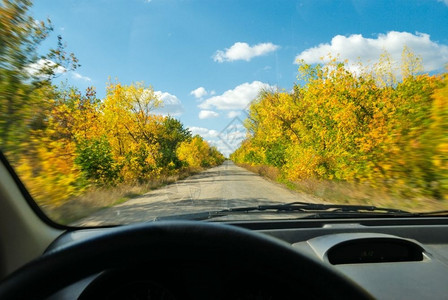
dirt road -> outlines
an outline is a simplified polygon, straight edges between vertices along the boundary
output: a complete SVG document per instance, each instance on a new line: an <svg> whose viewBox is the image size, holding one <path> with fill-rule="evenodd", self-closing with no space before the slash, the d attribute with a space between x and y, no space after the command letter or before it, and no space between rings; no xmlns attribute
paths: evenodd
<svg viewBox="0 0 448 300"><path fill-rule="evenodd" d="M316 200L308 196L291 191L275 183L269 181L255 174L235 165L230 161L226 161L223 165L210 169L172 184L150 192L121 204L100 211L75 223L74 225L87 226L98 226L110 224L123 224L153 220L156 216L164 216L224 209L232 207L260 205L275 202L286 202L301 201L312 202Z"/></svg>

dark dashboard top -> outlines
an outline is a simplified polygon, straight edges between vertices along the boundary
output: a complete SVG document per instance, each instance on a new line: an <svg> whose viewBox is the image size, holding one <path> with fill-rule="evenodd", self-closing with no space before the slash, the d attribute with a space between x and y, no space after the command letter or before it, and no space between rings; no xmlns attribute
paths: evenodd
<svg viewBox="0 0 448 300"><path fill-rule="evenodd" d="M228 226L245 228L289 243L293 249L323 263L348 277L366 290L377 299L391 299L404 298L413 299L430 298L435 299L444 298L448 293L448 286L444 278L448 278L448 223L445 219L435 218L404 218L400 220L394 219L314 220L286 221L251 221L227 222ZM219 278L231 276L237 270L222 268L205 268L193 265L185 266L180 265L170 270L186 277L196 276L202 285L206 285ZM48 248L51 251L75 241L102 234L113 229L105 228L67 231ZM85 280L83 285L79 283L65 290L65 292L75 289L81 292L88 286L98 281L94 277ZM159 281L150 278L152 283L171 286L163 275ZM338 257L339 263L332 262L328 254ZM210 275L208 279L200 276L201 270ZM194 289L191 285L185 289ZM189 291L194 294L199 291ZM62 290L58 297L64 294Z"/></svg>

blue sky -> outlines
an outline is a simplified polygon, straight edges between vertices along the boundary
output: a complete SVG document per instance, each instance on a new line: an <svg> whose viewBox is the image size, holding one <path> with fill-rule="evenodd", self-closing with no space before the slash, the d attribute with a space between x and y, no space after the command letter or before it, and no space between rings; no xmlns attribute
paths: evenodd
<svg viewBox="0 0 448 300"><path fill-rule="evenodd" d="M227 155L245 135L239 123L245 116L241 112L262 88L277 88L290 90L296 82L297 66L294 62L299 57L313 64L329 52L339 55L343 58L373 62L385 49L398 59L404 44L423 57L425 71L440 72L448 61L448 0L357 1L303 0L296 1L238 0L223 1L167 0L117 0L113 1L73 0L35 0L31 13L37 19L51 18L55 33L44 43L43 48L55 45L57 35L62 34L70 52L74 52L83 66L74 72L63 74L60 78L82 89L94 85L100 98L104 97L106 83L109 77L125 84L140 81L152 86L166 103L163 113L169 113L178 118L195 133L199 133Z"/></svg>

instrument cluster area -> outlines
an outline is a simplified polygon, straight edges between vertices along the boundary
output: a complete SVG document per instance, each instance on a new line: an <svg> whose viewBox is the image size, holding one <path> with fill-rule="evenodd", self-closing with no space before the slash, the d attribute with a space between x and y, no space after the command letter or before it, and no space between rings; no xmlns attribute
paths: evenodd
<svg viewBox="0 0 448 300"><path fill-rule="evenodd" d="M294 284L278 280L274 277L282 277L265 270L260 270L255 267L250 270L245 267L231 266L227 264L206 265L195 262L172 265L168 264L135 266L131 268L108 270L101 273L86 286L79 298L80 300L99 299L131 299L135 300L146 299L166 300L183 299L285 299L291 299L291 288ZM307 296L312 299L312 295Z"/></svg>

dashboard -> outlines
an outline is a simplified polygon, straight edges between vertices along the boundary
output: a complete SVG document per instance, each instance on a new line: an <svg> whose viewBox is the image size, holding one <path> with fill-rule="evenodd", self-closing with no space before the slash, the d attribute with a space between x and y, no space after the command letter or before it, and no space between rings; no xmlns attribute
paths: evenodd
<svg viewBox="0 0 448 300"><path fill-rule="evenodd" d="M348 219L281 221L236 221L227 223L228 226L241 228L280 240L289 244L292 249L326 265L358 285L374 298L381 299L443 299L448 293L448 222L439 218L406 218L394 219L367 218L346 220ZM175 253L183 250L177 248L169 260L153 261L149 264L129 264L121 268L112 268L85 278L62 289L48 299L248 299L277 299L318 298L309 287L300 282L290 282L281 274L282 266L272 271L256 264L246 265L228 258L217 259L212 262L195 258L178 260ZM69 231L60 236L46 251L51 252L74 242L102 235L113 229L101 228L99 229L84 229Z"/></svg>

